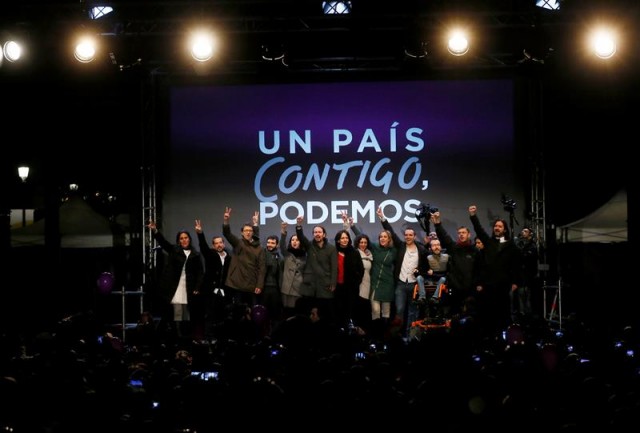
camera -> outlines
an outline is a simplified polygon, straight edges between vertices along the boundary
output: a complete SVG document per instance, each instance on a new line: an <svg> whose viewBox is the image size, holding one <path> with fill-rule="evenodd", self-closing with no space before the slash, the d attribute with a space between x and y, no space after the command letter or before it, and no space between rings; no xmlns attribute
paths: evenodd
<svg viewBox="0 0 640 433"><path fill-rule="evenodd" d="M416 216L418 219L425 218L429 218L431 214L432 214L439 211L438 207L432 206L431 204L427 203L428 204L421 203L419 207L416 210Z"/></svg>
<svg viewBox="0 0 640 433"><path fill-rule="evenodd" d="M505 211L511 212L515 210L517 206L517 204L515 200L503 194L501 197L501 202Z"/></svg>

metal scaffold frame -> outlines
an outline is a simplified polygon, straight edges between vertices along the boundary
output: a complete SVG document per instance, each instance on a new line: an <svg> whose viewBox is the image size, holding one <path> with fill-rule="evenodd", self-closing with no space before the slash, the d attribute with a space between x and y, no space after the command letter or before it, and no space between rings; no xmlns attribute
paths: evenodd
<svg viewBox="0 0 640 433"><path fill-rule="evenodd" d="M156 143L157 135L155 125L155 121L157 105L156 97L157 87L157 74L150 73L143 97L143 123L142 158L143 164L141 168L142 184L142 222L144 227L143 232L142 252L143 262L143 286L148 290L151 283L148 276L153 275L157 266L156 253L156 242L151 232L145 225L150 221L157 221L158 211L156 177Z"/></svg>
<svg viewBox="0 0 640 433"><path fill-rule="evenodd" d="M542 80L532 80L530 89L533 96L530 100L530 108L532 123L529 127L532 131L530 161L530 214L531 226L535 233L538 253L538 275L542 283L543 316L545 320L557 323L560 328L562 324L562 283L560 277L556 284L549 284L548 280L550 267L548 263L548 244L546 235L547 231L546 208L546 191L545 162L543 149L544 132L543 112L544 93ZM547 292L553 289L551 306L549 305Z"/></svg>
<svg viewBox="0 0 640 433"><path fill-rule="evenodd" d="M112 292L113 294L121 296L121 312L122 340L126 341L126 329L135 327L137 323L127 323L127 298L134 295L139 298L139 315L150 308L148 295L151 283L148 278L155 271L156 265L155 250L155 240L146 225L151 220L157 220L157 203L155 161L155 125L154 121L155 115L155 78L152 73L148 82L143 86L141 95L142 103L141 150L142 154L140 172L141 221L142 225L141 229L140 256L142 262L141 271L141 283L139 290L128 291L123 287L121 291Z"/></svg>
<svg viewBox="0 0 640 433"><path fill-rule="evenodd" d="M542 265L546 259L543 252L546 248L546 241L545 180L543 143L544 134L543 115L543 87L539 78L532 81L530 109L532 122L530 128L532 132L530 162L530 182L531 186L530 197L530 206L531 224L535 233L538 252ZM539 266L539 271L546 271L543 266Z"/></svg>

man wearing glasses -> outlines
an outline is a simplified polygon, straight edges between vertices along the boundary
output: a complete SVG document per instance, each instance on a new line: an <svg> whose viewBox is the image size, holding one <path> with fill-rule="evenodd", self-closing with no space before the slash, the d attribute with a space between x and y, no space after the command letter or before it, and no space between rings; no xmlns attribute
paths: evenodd
<svg viewBox="0 0 640 433"><path fill-rule="evenodd" d="M261 294L263 289L266 271L265 250L261 247L259 237L254 232L254 227L247 222L242 226L240 239L233 235L229 224L232 209L226 206L223 219L223 234L233 249L233 259L230 265L226 281L226 285L233 290L232 297L234 304L246 304L249 308L256 304L257 296ZM254 214L254 224L258 216Z"/></svg>

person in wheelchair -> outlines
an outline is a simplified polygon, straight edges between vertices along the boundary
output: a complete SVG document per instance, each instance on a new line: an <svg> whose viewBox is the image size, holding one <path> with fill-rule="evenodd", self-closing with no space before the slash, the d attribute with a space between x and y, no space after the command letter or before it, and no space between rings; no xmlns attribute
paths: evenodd
<svg viewBox="0 0 640 433"><path fill-rule="evenodd" d="M439 308L440 302L447 293L446 278L449 258L448 254L442 252L442 248L440 240L436 239L432 239L430 243L431 253L427 257L430 269L427 272L427 276L418 275L416 278L417 282L418 292L416 302L429 305L429 309L425 311L423 315L428 314L429 317L435 317L443 315L443 308ZM431 294L427 299L427 288L434 288ZM446 307L444 301L441 307Z"/></svg>

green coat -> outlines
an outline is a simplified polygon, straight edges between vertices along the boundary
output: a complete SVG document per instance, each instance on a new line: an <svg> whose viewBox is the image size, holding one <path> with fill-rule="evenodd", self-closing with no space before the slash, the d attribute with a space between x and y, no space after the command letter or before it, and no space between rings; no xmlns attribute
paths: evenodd
<svg viewBox="0 0 640 433"><path fill-rule="evenodd" d="M369 247L372 253L373 258L371 272L371 293L373 293L373 300L381 302L393 302L395 298L395 290L394 263L396 259L397 251L396 247L386 248L372 243Z"/></svg>
<svg viewBox="0 0 640 433"><path fill-rule="evenodd" d="M389 248L382 247L378 244L371 242L369 248L372 253L373 260L370 275L370 294L373 294L372 299L379 302L395 302L395 290L394 265L397 254L397 250L396 246ZM362 233L354 224L351 228L356 236Z"/></svg>

